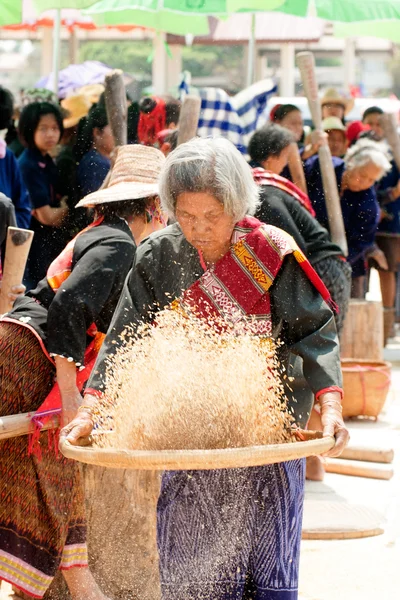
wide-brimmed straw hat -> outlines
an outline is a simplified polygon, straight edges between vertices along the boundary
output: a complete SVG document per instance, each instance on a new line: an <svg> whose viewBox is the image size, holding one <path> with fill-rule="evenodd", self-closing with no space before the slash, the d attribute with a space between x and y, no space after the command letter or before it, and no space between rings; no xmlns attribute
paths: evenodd
<svg viewBox="0 0 400 600"><path fill-rule="evenodd" d="M337 117L328 117L322 121L322 129L324 132L333 131L340 131L344 133L345 136L346 131L346 127L344 126L342 120Z"/></svg>
<svg viewBox="0 0 400 600"><path fill-rule="evenodd" d="M87 115L89 111L91 106L91 102L85 95L81 94L70 96L62 100L61 104L62 108L66 111L68 116L63 120L64 128L67 129L73 127L78 124L81 119Z"/></svg>
<svg viewBox="0 0 400 600"><path fill-rule="evenodd" d="M321 106L329 104L335 104L343 106L345 114L346 116L353 109L354 105L354 98L348 98L343 95L334 88L328 88L325 92L321 100Z"/></svg>
<svg viewBox="0 0 400 600"><path fill-rule="evenodd" d="M141 145L125 145L117 148L114 165L109 174L106 187L90 194L81 200L76 207L93 207L100 204L158 196L159 190L158 181L165 158L161 151L153 147Z"/></svg>

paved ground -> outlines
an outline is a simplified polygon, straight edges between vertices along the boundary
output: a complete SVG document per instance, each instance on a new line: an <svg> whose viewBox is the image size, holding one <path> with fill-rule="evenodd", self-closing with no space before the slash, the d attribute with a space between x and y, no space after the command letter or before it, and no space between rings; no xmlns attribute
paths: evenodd
<svg viewBox="0 0 400 600"><path fill-rule="evenodd" d="M331 474L326 475L325 484L350 502L373 508L384 514L386 521L384 535L367 539L335 541L303 541L301 559L300 600L398 600L400 596L396 575L400 567L400 337L385 350L385 358L393 363L392 386L384 412L378 422L367 421L349 424L352 439L360 443L390 446L395 447L394 478L389 481L372 480Z"/></svg>

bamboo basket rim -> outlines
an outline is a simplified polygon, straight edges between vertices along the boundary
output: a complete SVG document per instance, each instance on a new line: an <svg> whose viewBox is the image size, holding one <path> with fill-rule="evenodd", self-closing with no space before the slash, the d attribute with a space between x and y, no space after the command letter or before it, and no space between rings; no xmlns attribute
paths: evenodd
<svg viewBox="0 0 400 600"><path fill-rule="evenodd" d="M155 451L110 449L96 448L89 445L83 446L71 445L64 437L60 441L59 449L65 457L71 459L88 464L112 468L144 470L211 470L229 468L253 467L294 460L327 452L336 444L333 436L304 441L280 444L211 450L177 450Z"/></svg>
<svg viewBox="0 0 400 600"><path fill-rule="evenodd" d="M352 358L341 358L341 366L345 368L347 364L348 365L352 363L366 366L369 365L378 365L382 367L388 368L392 368L392 364L390 361L382 360L375 360L363 358L362 359Z"/></svg>

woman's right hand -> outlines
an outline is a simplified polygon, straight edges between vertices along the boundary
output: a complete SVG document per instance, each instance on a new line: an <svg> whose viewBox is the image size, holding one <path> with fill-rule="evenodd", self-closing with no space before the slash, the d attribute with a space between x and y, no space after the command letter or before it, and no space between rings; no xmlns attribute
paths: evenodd
<svg viewBox="0 0 400 600"><path fill-rule="evenodd" d="M91 415L87 412L79 411L73 420L61 430L60 439L66 439L69 443L73 445L77 445L80 438L84 438L89 436L93 429L94 424Z"/></svg>

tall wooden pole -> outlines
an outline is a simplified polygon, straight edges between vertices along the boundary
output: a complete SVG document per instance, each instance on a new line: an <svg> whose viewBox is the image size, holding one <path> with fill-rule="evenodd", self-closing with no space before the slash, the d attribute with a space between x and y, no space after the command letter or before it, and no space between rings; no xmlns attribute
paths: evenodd
<svg viewBox="0 0 400 600"><path fill-rule="evenodd" d="M126 92L123 77L123 72L118 69L111 72L105 79L105 100L108 119L115 141L116 146L127 145L127 107Z"/></svg>

